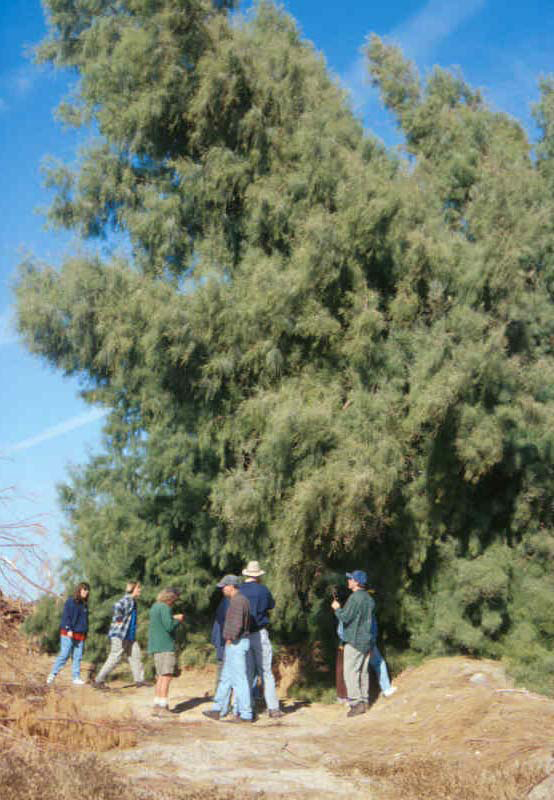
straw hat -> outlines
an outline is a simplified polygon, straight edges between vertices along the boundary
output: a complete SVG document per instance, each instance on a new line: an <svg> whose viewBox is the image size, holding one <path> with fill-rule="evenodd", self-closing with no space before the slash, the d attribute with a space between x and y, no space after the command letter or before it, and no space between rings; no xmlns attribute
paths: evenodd
<svg viewBox="0 0 554 800"><path fill-rule="evenodd" d="M260 577L266 573L261 569L258 561L254 560L248 562L247 566L242 570L242 574L247 577Z"/></svg>

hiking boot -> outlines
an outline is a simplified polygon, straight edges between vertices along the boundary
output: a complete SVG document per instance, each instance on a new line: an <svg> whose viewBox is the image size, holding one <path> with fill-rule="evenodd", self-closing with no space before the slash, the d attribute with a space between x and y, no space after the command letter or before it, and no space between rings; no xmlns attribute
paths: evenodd
<svg viewBox="0 0 554 800"><path fill-rule="evenodd" d="M366 713L367 708L365 702L359 702L358 704L352 705L347 713L346 717L352 717Z"/></svg>
<svg viewBox="0 0 554 800"><path fill-rule="evenodd" d="M275 719L284 717L285 715L283 711L279 709L275 709L273 710L269 710L268 714L270 718Z"/></svg>
<svg viewBox="0 0 554 800"><path fill-rule="evenodd" d="M206 711L203 711L202 714L210 719L218 721L220 720L220 712L216 710L210 710Z"/></svg>
<svg viewBox="0 0 554 800"><path fill-rule="evenodd" d="M252 719L245 719L241 717L239 716L241 715L233 715L230 719L225 721L234 724L251 724L255 721Z"/></svg>
<svg viewBox="0 0 554 800"><path fill-rule="evenodd" d="M91 686L95 689L103 691L110 691L110 688L106 682L98 682L94 681Z"/></svg>
<svg viewBox="0 0 554 800"><path fill-rule="evenodd" d="M138 681L134 683L135 688L149 687L153 687L153 683L146 681L142 680L144 681Z"/></svg>

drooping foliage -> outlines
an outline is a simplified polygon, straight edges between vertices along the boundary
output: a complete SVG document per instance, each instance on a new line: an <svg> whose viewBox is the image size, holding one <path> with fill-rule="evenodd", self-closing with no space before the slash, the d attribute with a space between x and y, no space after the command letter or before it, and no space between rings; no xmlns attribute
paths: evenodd
<svg viewBox="0 0 554 800"><path fill-rule="evenodd" d="M90 239L122 235L128 256L74 256L58 271L25 264L18 285L20 329L31 349L68 374L81 376L85 399L109 409L104 452L78 471L61 491L75 570L85 573L106 603L125 577L139 576L150 586L179 582L195 609L207 608L213 576L257 557L269 568L268 580L279 601L274 624L293 639L327 626L325 588L333 573L355 565L367 568L378 593L381 624L398 642L424 653L466 652L507 658L544 688L554 687L552 641L554 582L549 569L554 546L553 440L554 388L552 86L545 80L537 117L544 133L535 160L523 129L507 115L492 112L460 76L436 69L424 84L400 52L374 37L367 46L369 72L404 134L408 159L398 158L363 130L317 54L283 11L264 1L247 21L206 0L46 0L52 31L39 57L78 72L77 100L63 104L60 113L71 124L95 123L101 139L83 154L77 170L51 164L46 178L56 192L49 219Z"/></svg>

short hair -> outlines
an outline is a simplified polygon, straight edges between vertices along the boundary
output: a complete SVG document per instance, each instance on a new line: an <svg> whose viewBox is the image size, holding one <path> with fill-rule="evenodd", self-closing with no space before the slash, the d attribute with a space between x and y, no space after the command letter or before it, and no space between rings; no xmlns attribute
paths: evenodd
<svg viewBox="0 0 554 800"><path fill-rule="evenodd" d="M88 590L90 593L90 587L89 583L83 581L78 584L73 593L73 597L76 602L88 602L88 599L84 600L81 596L81 590L84 589Z"/></svg>
<svg viewBox="0 0 554 800"><path fill-rule="evenodd" d="M179 593L173 589L169 588L165 588L159 592L157 598L157 602L163 602L168 603L166 602L174 600L179 597Z"/></svg>

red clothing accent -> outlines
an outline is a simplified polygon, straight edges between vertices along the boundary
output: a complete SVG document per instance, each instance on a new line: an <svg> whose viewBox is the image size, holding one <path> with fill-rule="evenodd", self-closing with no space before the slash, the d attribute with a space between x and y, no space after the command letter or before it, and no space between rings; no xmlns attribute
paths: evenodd
<svg viewBox="0 0 554 800"><path fill-rule="evenodd" d="M76 641L84 641L86 638L86 633L72 632L72 638ZM66 636L68 636L68 632L66 629L62 628L60 631L61 635Z"/></svg>

